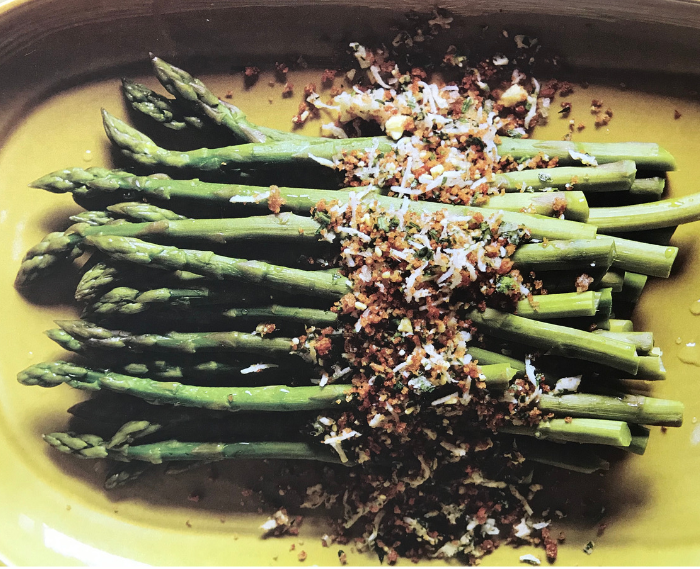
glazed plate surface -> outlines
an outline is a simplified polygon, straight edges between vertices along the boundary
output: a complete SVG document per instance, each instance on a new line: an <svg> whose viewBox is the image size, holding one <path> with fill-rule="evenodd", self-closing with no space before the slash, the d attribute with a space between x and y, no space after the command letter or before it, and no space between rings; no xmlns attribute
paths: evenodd
<svg viewBox="0 0 700 569"><path fill-rule="evenodd" d="M117 116L127 116L119 91L119 77L126 73L155 87L146 74L148 49L183 65L198 65L198 74L221 96L229 91L254 122L288 130L299 99L282 99L280 84L270 87L265 75L254 90L245 90L240 74L229 74L230 66L303 53L312 61L345 32L349 34L375 13L358 3L356 12L321 2L318 8L267 3L260 30L254 30L253 7L240 2L173 4L167 9L146 3L104 3L89 16L84 2L28 2L3 3L0 24L11 30L0 49L0 125L3 129L0 155L0 296L3 300L0 337L0 561L20 565L297 565L300 548L308 553L306 564L338 565L337 546L321 547L327 520L320 511L308 516L298 537L262 540L259 526L272 511L259 512L256 497L241 494L250 482L273 476L273 467L253 462L219 465L216 477L208 466L178 476L146 475L140 482L107 493L102 487L104 472L93 463L59 455L43 444L40 434L66 426L66 409L84 395L65 387L48 390L19 386L15 374L29 364L63 356L43 333L55 319L78 315L70 293L78 278L70 271L61 272L51 284L21 295L13 287L14 276L25 250L49 232L64 229L66 216L80 209L66 196L57 196L26 187L30 180L66 166L112 166L115 160L102 129L99 110L104 106ZM662 350L669 379L652 387L655 396L682 400L686 406L684 426L664 432L655 427L645 457L629 456L603 476L561 475L557 490L561 505L569 507L570 515L555 524L568 535L558 562L565 565L700 565L700 423L700 352L690 345L700 341L700 315L693 315L700 305L700 222L679 228L671 242L682 249L671 280L651 279L634 316L638 328L652 330ZM663 69L696 73L700 41L689 50L700 26L700 8L694 4L653 2L629 18L640 21L626 29L639 40L643 52L654 3L665 23L685 18L687 25L648 60L651 71L608 71L612 68L638 67L637 44L627 43L631 56L625 61L610 27L632 4L611 3L611 17L577 20L567 16L571 39L611 37L608 51L590 41L590 50L608 54L597 71L583 50L587 44L570 45L560 26L551 31L552 42L588 69L579 78L591 84L570 97L579 119L589 125L575 140L657 142L676 156L679 169L668 176L671 197L699 191L697 167L700 150L700 105L695 78L658 74ZM547 26L537 18L555 3L530 3L534 15L520 18L512 5L502 15L488 16L488 7L474 4L474 29L484 23L518 32L517 21L547 42ZM608 128L595 129L587 110L593 97L601 99L616 113ZM483 562L487 565L515 565L519 556L537 550L502 548ZM556 117L536 132L538 138L562 139L569 123ZM289 30L270 36L287 18L299 18L301 37L289 50ZM376 557L345 547L351 565L378 564ZM320 68L291 74L298 86L320 78ZM333 22L325 35L314 29L336 9L343 23ZM381 18L389 19L399 2L382 4ZM592 539L596 544L591 556L582 552L583 546ZM675 4L688 11L684 17L672 15ZM306 132L317 134L320 122L308 124ZM597 535L600 522L607 524L604 535ZM193 493L200 496L198 503L188 499ZM240 35L251 29L247 42ZM581 8L577 16L591 15Z"/></svg>

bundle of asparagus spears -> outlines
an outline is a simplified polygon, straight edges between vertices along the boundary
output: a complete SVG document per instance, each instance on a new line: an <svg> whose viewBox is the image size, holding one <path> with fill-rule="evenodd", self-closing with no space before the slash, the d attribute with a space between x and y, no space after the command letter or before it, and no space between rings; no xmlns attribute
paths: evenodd
<svg viewBox="0 0 700 569"><path fill-rule="evenodd" d="M307 137L252 124L241 110L217 98L200 80L154 56L155 74L173 99L125 79L123 92L134 110L170 129L229 135L233 145L180 152L158 147L149 137L104 111L105 132L117 148L151 175L101 168L68 168L37 179L32 186L71 196L86 209L66 231L50 234L28 252L17 275L17 287L29 286L59 265L91 252L74 296L85 307L81 320L62 321L46 334L77 359L32 365L17 376L21 384L53 387L60 384L101 394L70 409L75 423L90 430L48 433L44 440L61 452L120 463L108 481L110 487L137 477L149 463L199 464L222 459L293 459L326 462L343 471L309 507L341 500L346 510L338 532L361 526L367 544L388 555L480 557L500 542L543 542L550 559L557 555L546 521L538 521L528 502L533 493L532 462L588 473L607 468L619 449L643 455L651 426L680 426L684 405L638 394L644 381L665 379L665 371L651 332L636 331L628 318L649 276L668 278L678 250L667 243L676 225L700 218L700 196L661 201L664 171L675 168L673 157L653 143L595 144L537 140L522 137L543 105L538 83L524 75L505 89L492 73L488 92L481 84L485 68L459 69L463 82L437 86L387 63L386 54L354 47L366 84L323 105L338 112L337 139ZM342 171L344 190L239 184L257 177L282 181L297 169ZM346 138L360 119L377 121L390 136ZM588 207L587 197L622 195L623 207ZM322 105L312 91L304 104L313 112ZM517 57L497 71L512 78Z"/></svg>

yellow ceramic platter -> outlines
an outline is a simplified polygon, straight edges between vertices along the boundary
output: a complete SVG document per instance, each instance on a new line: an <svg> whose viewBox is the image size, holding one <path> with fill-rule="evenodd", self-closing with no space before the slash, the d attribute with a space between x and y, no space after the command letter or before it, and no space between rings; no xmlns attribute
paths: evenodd
<svg viewBox="0 0 700 569"><path fill-rule="evenodd" d="M0 560L12 565L296 565L299 550L309 553L305 564L338 565L337 546L321 547L326 521L320 513L307 518L299 537L262 540L258 528L270 511L259 512L257 497L242 494L249 481L272 475L271 467L251 462L220 465L215 478L207 467L174 477L147 475L139 483L107 493L101 487L105 472L94 463L57 455L42 442L40 434L66 425L65 409L84 395L63 387L50 390L22 387L15 382L16 372L30 364L62 355L42 333L56 319L77 314L71 295L77 276L66 270L57 282L21 296L11 284L24 251L48 232L64 228L67 215L78 210L68 196L56 196L26 187L28 182L52 170L70 166L111 165L113 159L101 127L99 109L103 106L121 117L126 115L119 92L120 65L145 59L146 48L185 55L231 53L228 62L242 62L242 54L267 52L260 34L253 33L257 48L230 41L223 33L226 18L240 31L237 8L250 17L250 10L226 1L220 13L195 5L191 14L183 5L170 11L129 5L103 5L88 18L81 2L41 2L4 3L0 23L25 22L25 30L14 29L0 50L0 88L17 79L2 95L3 142L0 152L0 296L3 300L0 325ZM630 456L603 476L564 475L557 492L570 500L569 517L556 523L568 533L558 562L565 565L700 565L700 402L700 347L700 316L690 312L700 306L700 223L679 228L672 241L682 250L670 281L651 280L634 315L639 328L652 330L663 351L669 380L653 387L653 394L686 402L685 426L664 433L654 428L646 456ZM576 120L588 125L577 140L606 141L638 140L658 142L677 157L679 169L669 176L671 196L699 191L697 167L700 150L700 104L691 79L664 78L655 74L609 75L590 72L581 77L591 84L570 97ZM255 123L288 129L298 101L280 98L281 86L269 87L265 76L255 90L244 90L241 79L214 66L200 76L220 95L230 91ZM595 129L588 108L594 97L615 110L609 128ZM483 561L487 564L513 565L528 550L503 548ZM556 139L567 133L568 121L555 118L536 135ZM307 12L280 7L264 25L269 29L290 14L300 17ZM377 559L344 546L351 564L377 564ZM318 70L292 75L298 86L319 78ZM692 70L681 56L669 52L669 67ZM206 19L221 17L209 38L202 37ZM59 32L73 18L84 27ZM581 549L591 539L597 544L589 557ZM84 70L86 74L63 85L61 73L74 78ZM601 537L596 532L601 519L608 527ZM323 49L311 42L307 50L318 55ZM144 66L128 70L132 76L146 72ZM540 39L546 41L546 26L540 22ZM286 55L277 38L272 49ZM50 21L64 22L46 33ZM201 497L197 503L187 499L193 492ZM153 87L153 80L136 76Z"/></svg>

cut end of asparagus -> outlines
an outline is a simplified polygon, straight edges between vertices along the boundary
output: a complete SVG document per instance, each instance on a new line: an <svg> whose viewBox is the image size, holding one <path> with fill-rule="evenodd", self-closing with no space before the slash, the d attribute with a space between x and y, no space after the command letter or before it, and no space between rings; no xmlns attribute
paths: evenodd
<svg viewBox="0 0 700 569"><path fill-rule="evenodd" d="M632 439L630 446L625 450L638 455L643 455L645 452L648 445L650 432L648 428L638 425L631 425Z"/></svg>

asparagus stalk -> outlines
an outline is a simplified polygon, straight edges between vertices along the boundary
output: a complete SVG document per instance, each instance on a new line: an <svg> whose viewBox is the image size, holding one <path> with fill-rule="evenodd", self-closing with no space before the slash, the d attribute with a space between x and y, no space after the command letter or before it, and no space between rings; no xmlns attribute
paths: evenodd
<svg viewBox="0 0 700 569"><path fill-rule="evenodd" d="M621 447L629 447L632 438L629 427L626 422L600 419L576 418L570 420L562 419L554 419L547 421L543 421L536 426L530 427L526 426L504 425L498 429L502 432L521 435L533 436L539 439L560 442L572 442L588 444L600 444Z"/></svg>
<svg viewBox="0 0 700 569"><path fill-rule="evenodd" d="M236 107L217 98L200 80L193 77L185 71L151 54L151 60L156 76L169 93L175 96L177 100L191 108L193 112L211 122L227 129L240 141L261 143L288 140L313 141L317 139L293 133L287 133L274 129L252 124L241 110Z"/></svg>
<svg viewBox="0 0 700 569"><path fill-rule="evenodd" d="M509 154L516 158L531 157L543 152L551 157L557 156L561 163L576 163L570 154L570 150L593 153L601 164L623 160L636 161L645 169L655 169L670 170L675 168L675 162L672 156L656 144L636 143L562 143L558 141L538 141L527 139L505 139L498 148L502 155ZM153 66L157 76L165 88L173 95L191 103L204 115L213 119L218 125L228 118L227 113L218 107L222 104L231 107L214 97L203 83L186 72L152 55ZM241 123L232 125L233 133L241 129L241 124L249 125L252 130L262 131L269 140L286 140L295 135L247 123L243 114L234 106L230 120Z"/></svg>
<svg viewBox="0 0 700 569"><path fill-rule="evenodd" d="M504 364L508 365L522 374L526 371L525 363L523 361L495 352L490 351L480 348L471 346L467 348L467 353L483 367L483 365Z"/></svg>
<svg viewBox="0 0 700 569"><path fill-rule="evenodd" d="M595 270L607 271L612 264L616 254L615 244L612 239L601 238L593 240L550 241L540 244L529 244L518 248L512 257L515 266L530 268L536 270L544 270L559 271L579 268L584 265L587 270Z"/></svg>
<svg viewBox="0 0 700 569"><path fill-rule="evenodd" d="M30 249L25 255L15 279L15 286L19 288L30 284L51 271L58 264L71 261L81 256L83 252L80 241L64 232L53 232L45 236L42 241Z"/></svg>
<svg viewBox="0 0 700 569"><path fill-rule="evenodd" d="M662 195L665 188L665 179L660 177L649 177L647 178L636 178L633 182L630 188L630 194L634 195L650 197L654 200L658 200Z"/></svg>
<svg viewBox="0 0 700 569"><path fill-rule="evenodd" d="M510 341L520 342L555 354L599 363L634 374L638 372L640 359L633 344L546 322L535 321L487 308L483 312L476 309L469 310L467 314L476 327L493 336Z"/></svg>
<svg viewBox="0 0 700 569"><path fill-rule="evenodd" d="M564 189L572 189L588 192L629 191L635 181L636 167L634 161L627 160L602 165L596 168L575 166L528 170L498 174L494 178L493 185L508 192L529 191L535 191L553 188Z"/></svg>
<svg viewBox="0 0 700 569"><path fill-rule="evenodd" d="M123 154L143 165L195 169L206 171L225 171L234 167L248 167L290 164L312 164L332 160L343 152L362 151L375 146L380 153L390 151L395 144L385 137L336 140L311 139L291 140L287 138L262 145L253 143L236 147L234 146L215 149L199 149L185 153L167 150L159 147L149 138L103 110L103 121L107 135L114 144L120 148ZM600 163L616 162L622 160L634 160L639 168L674 169L674 160L668 153L654 144L636 143L589 145L597 151ZM532 157L543 151L551 157L557 156L563 163L575 163L569 156L569 151L585 144L555 141L539 141L527 139L503 139L498 150L504 155L511 155L518 159Z"/></svg>
<svg viewBox="0 0 700 569"><path fill-rule="evenodd" d="M630 272L665 278L669 277L673 264L678 253L678 247L656 245L625 239L615 235L614 239L615 245L615 258L613 262L613 267ZM604 235L598 235L599 239L605 239Z"/></svg>
<svg viewBox="0 0 700 569"><path fill-rule="evenodd" d="M61 329L52 329L45 331L46 335L64 349L78 354L86 354L86 347L83 342L80 341Z"/></svg>
<svg viewBox="0 0 700 569"><path fill-rule="evenodd" d="M351 397L351 386L334 384L323 387L288 387L279 385L256 387L204 387L154 381L150 379L125 375L105 370L96 371L65 362L59 361L31 366L18 375L18 381L24 385L38 385L44 387L52 387L64 383L74 388L88 391L111 390L139 397L151 403L178 405L221 411L282 411L291 412L324 409L346 404Z"/></svg>
<svg viewBox="0 0 700 569"><path fill-rule="evenodd" d="M308 271L273 265L263 262L238 259L216 255L214 253L153 244L133 238L113 236L98 236L88 236L86 242L112 258L122 261L128 261L161 269L191 271L217 280L232 279L259 285L265 285L275 289L298 294L308 294L335 301L352 290L349 283L338 271Z"/></svg>
<svg viewBox="0 0 700 569"><path fill-rule="evenodd" d="M607 330L613 332L634 332L634 326L632 320L627 320L610 318L604 320L597 323L597 328L603 330Z"/></svg>
<svg viewBox="0 0 700 569"><path fill-rule="evenodd" d="M665 150L655 143L624 142L620 143L596 143L561 141L546 141L531 139L502 138L498 150L502 156L510 155L517 160L528 158L542 152L551 158L558 158L560 164L577 164L577 159L571 156L571 152L585 153L595 157L599 165L624 160L633 160L639 170L674 170L676 166L675 159Z"/></svg>
<svg viewBox="0 0 700 569"><path fill-rule="evenodd" d="M622 273L613 269L605 273L602 278L600 284L601 288L609 288L611 292L616 293L620 292L623 288L624 284L624 273Z"/></svg>
<svg viewBox="0 0 700 569"><path fill-rule="evenodd" d="M648 355L650 356L643 356L639 358L639 368L635 376L640 379L653 380L666 380L666 370L660 356Z"/></svg>
<svg viewBox="0 0 700 569"><path fill-rule="evenodd" d="M206 172L225 172L234 169L267 167L277 165L319 165L318 160L332 160L343 152L365 151L376 145L378 152L388 152L394 148L394 143L385 138L329 139L317 139L309 138L250 143L213 149L203 148L186 152L172 151L158 146L147 136L113 116L103 109L102 114L106 134L113 144L119 148L123 154L141 165L152 167L167 167L177 169L193 169ZM247 139L246 133L240 132L241 141ZM227 121L233 127L235 121ZM221 121L227 120L223 113Z"/></svg>
<svg viewBox="0 0 700 569"><path fill-rule="evenodd" d="M607 337L624 341L635 344L638 355L647 355L653 350L654 344L653 333L649 332L613 332L605 330L594 330L593 333Z"/></svg>
<svg viewBox="0 0 700 569"><path fill-rule="evenodd" d="M633 423L653 425L678 426L682 425L684 405L677 401L633 395L614 397L584 393L577 393L568 395L542 395L537 406L545 413L550 412L560 416L583 417L621 421Z"/></svg>
<svg viewBox="0 0 700 569"><path fill-rule="evenodd" d="M637 303L642 293L647 281L647 275L637 274L638 273L625 272L622 289L616 297L617 299L635 304Z"/></svg>
<svg viewBox="0 0 700 569"><path fill-rule="evenodd" d="M85 223L96 226L109 224L122 221L115 219L115 216L134 222L151 222L165 220L183 220L188 218L184 216L163 208L154 205L141 202L125 202L108 206L106 211L84 211L70 217L70 219L76 223Z"/></svg>
<svg viewBox="0 0 700 569"><path fill-rule="evenodd" d="M87 211L83 211L68 218L75 223L81 223L93 226L100 226L115 222L115 218L106 211L98 210L89 210Z"/></svg>
<svg viewBox="0 0 700 569"><path fill-rule="evenodd" d="M190 307L219 306L234 302L241 307L229 308L218 308L213 311L204 311L204 317L216 320L300 323L322 327L337 325L338 315L330 311L299 307L284 306L277 304L257 307L249 301L255 300L255 291L246 299L241 291L220 291L210 288L183 289L163 288L144 291L127 287L117 287L104 295L89 307L86 313L96 315L118 314L125 315L139 314L153 307L162 307L171 310L181 308L174 313L173 319L187 318L188 311L183 310ZM519 301L516 306L516 313L522 317L540 320L574 317L594 316L598 311L600 293L591 291L583 293L566 293L538 296L531 302L526 299ZM269 296L266 292L262 296Z"/></svg>
<svg viewBox="0 0 700 569"><path fill-rule="evenodd" d="M206 127L204 123L199 117L185 115L177 106L177 103L155 92L143 85L122 77L122 87L125 97L133 109L152 119L166 127L172 130L183 130L190 127L200 130Z"/></svg>
<svg viewBox="0 0 700 569"><path fill-rule="evenodd" d="M380 152L388 152L396 146L390 139L383 137L348 139L313 139L291 140L287 139L259 144L254 143L213 149L204 148L187 152L170 151L158 146L148 137L103 110L103 123L108 137L126 156L143 165L193 169L204 171L226 171L232 168L294 164L318 164L320 160L332 160L343 152L362 151L375 147ZM563 164L576 164L568 152L584 148L596 152L595 156L600 164L628 160L635 161L638 168L668 170L676 168L673 156L654 143L610 143L596 144L502 138L498 148L500 154L513 156L517 160L531 158L542 152L551 157L558 157Z"/></svg>
<svg viewBox="0 0 700 569"><path fill-rule="evenodd" d="M518 193L509 193L489 197L485 204L478 203L478 207L514 212L525 212L545 216L559 216L561 212L557 209L561 203L565 203L564 215L566 219L586 223L589 213L589 207L583 192L577 191L568 191L564 192Z"/></svg>
<svg viewBox="0 0 700 569"><path fill-rule="evenodd" d="M150 204L141 202L124 202L111 205L106 208L109 212L124 218L132 222L146 222L169 221L184 220L188 218L173 211Z"/></svg>
<svg viewBox="0 0 700 569"><path fill-rule="evenodd" d="M155 464L171 461L209 461L229 459L289 459L312 460L333 463L341 463L339 455L330 449L318 444L299 442L273 442L267 441L228 443L215 443L201 442L187 443L174 440L140 445L126 445L108 449L105 441L94 435L77 435L73 433L51 433L43 436L46 442L61 452L74 455L80 458L112 458L123 461L142 461ZM343 463L352 467L351 461Z"/></svg>
<svg viewBox="0 0 700 569"><path fill-rule="evenodd" d="M611 315L612 311L613 298L611 289L606 288L602 288L594 294L598 303L596 316L607 318Z"/></svg>
<svg viewBox="0 0 700 569"><path fill-rule="evenodd" d="M627 450L635 454L642 455L645 453L649 439L649 429L640 425L631 425L630 427L632 436L632 440Z"/></svg>
<svg viewBox="0 0 700 569"><path fill-rule="evenodd" d="M75 258L75 251L83 249L86 237L105 235L161 240L166 239L179 243L191 242L220 244L254 242L269 240L283 240L287 242L315 243L319 241L317 233L321 226L312 219L289 213L246 218L165 220L149 223L121 223L101 225L76 224L60 235L52 234L25 254L17 279L17 284L33 281L56 264L68 258ZM547 252L553 260L547 263L545 251L537 251L534 246L522 248L513 256L514 263L531 265L529 259L533 254L539 267L562 269L580 261L592 264L609 266L612 261L612 239L603 237L598 244L583 241L553 242Z"/></svg>
<svg viewBox="0 0 700 569"><path fill-rule="evenodd" d="M86 347L112 350L129 349L139 352L148 351L169 351L193 354L202 351L232 351L281 359L291 353L293 344L291 338L266 338L256 335L237 332L195 332L191 333L173 332L165 334L137 334L124 330L113 330L104 328L83 320L64 320L56 322L62 330L79 341ZM306 354L300 350L298 355Z"/></svg>
<svg viewBox="0 0 700 569"><path fill-rule="evenodd" d="M85 270L76 288L75 299L80 302L93 302L100 296L121 285L128 285L137 286L146 281L152 286L161 288L165 286L171 288L201 288L205 282L208 286L213 282L202 276L186 271L163 271L155 272L145 266L141 266L130 263L107 263L103 261L99 261Z"/></svg>
<svg viewBox="0 0 700 569"><path fill-rule="evenodd" d="M604 208L592 208L588 223L597 226L602 233L619 233L633 231L644 231L674 226L700 220L700 194L692 194L679 198L675 198L635 205Z"/></svg>
<svg viewBox="0 0 700 569"><path fill-rule="evenodd" d="M51 233L42 242L28 251L21 265L16 280L18 286L35 280L63 261L73 259L83 250L85 238L91 235L111 235L161 239L165 238L179 242L209 242L214 244L239 243L283 239L288 242L317 243L318 239L315 234L320 226L309 218L286 213L276 216L272 215L262 217L206 220L200 219L182 219L171 221L165 219L147 223L111 223L103 225L75 224L61 234Z"/></svg>
<svg viewBox="0 0 700 569"><path fill-rule="evenodd" d="M572 317L594 316L598 309L597 293L591 291L583 293L564 293L538 296L533 298L532 302L526 299L518 302L515 313L524 318L539 320L545 320Z"/></svg>
<svg viewBox="0 0 700 569"><path fill-rule="evenodd" d="M331 300L337 300L351 291L350 283L337 270L309 271L279 266L259 261L251 261L221 256L214 253L155 244L128 237L108 235L90 235L85 238L85 242L112 258L121 261L127 261L160 269L188 271L215 279L229 279L261 285L292 293L313 295ZM612 259L615 244L610 241L596 240L565 242L551 242L546 246L539 244L528 244L520 246L511 258L515 268L526 268L532 270L570 268L582 262L606 269Z"/></svg>
<svg viewBox="0 0 700 569"><path fill-rule="evenodd" d="M240 287L227 283L223 286L218 283L211 281L205 285L187 288L163 287L145 290L123 286L112 288L85 308L85 314L104 316L113 314L126 315L138 314L153 308L162 308L165 313L171 309L186 309L191 307L214 306L226 305L235 308L269 304L294 303L305 309L309 306L301 304L299 297L287 297L283 294L271 292L263 288ZM309 313L305 316L325 321L330 317ZM240 314L224 314L223 318L234 318ZM179 312L178 318L184 314Z"/></svg>
<svg viewBox="0 0 700 569"><path fill-rule="evenodd" d="M602 470L608 470L610 466L609 462L599 457L587 447L573 444L563 445L525 437L518 437L516 444L518 449L527 460L547 465L582 473L589 474Z"/></svg>
<svg viewBox="0 0 700 569"><path fill-rule="evenodd" d="M351 403L353 395L353 386L341 384L330 384L323 387L315 386L291 387L276 385L253 387L204 387L171 382L161 382L146 378L126 375L107 370L94 370L61 361L32 365L18 374L18 380L22 385L53 387L64 383L76 389L91 391L110 390L138 397L154 404L167 404L221 411L269 411L292 412L327 409ZM481 367L482 378L489 390L502 391L517 372L505 363Z"/></svg>
<svg viewBox="0 0 700 569"><path fill-rule="evenodd" d="M85 196L115 194L115 200L121 200L124 192L137 193L151 199L164 200L176 200L221 205L225 207L245 207L248 211L253 210L269 212L270 189L266 187L231 184L206 183L195 180L173 180L159 176L138 177L126 172L96 168L84 169L72 168L51 173L33 182L31 186L58 193L71 192ZM576 222L552 219L539 216L507 211L501 215L504 221L528 227L533 238L564 239L591 239L597 234L594 227ZM345 201L349 200L349 193L330 190L278 187L283 210L305 216L322 199L328 203L333 200ZM445 210L460 216L472 215L481 210L473 207L457 206L424 201L412 202L408 205L411 210L419 212L432 212ZM404 200L369 192L363 199L368 202L376 202L380 207L397 210L401 208Z"/></svg>

